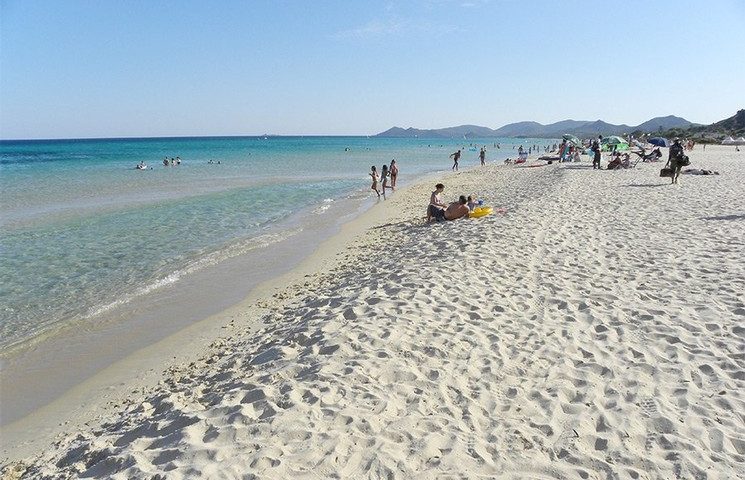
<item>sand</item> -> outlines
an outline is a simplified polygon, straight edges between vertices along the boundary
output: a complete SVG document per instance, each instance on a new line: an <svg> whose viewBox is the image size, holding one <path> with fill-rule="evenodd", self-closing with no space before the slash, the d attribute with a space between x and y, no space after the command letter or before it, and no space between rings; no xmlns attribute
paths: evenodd
<svg viewBox="0 0 745 480"><path fill-rule="evenodd" d="M535 167L492 165L442 177L448 199L471 192L506 210L483 218L425 225L421 219L432 185L419 183L388 197L336 243L317 260L284 280L280 292L267 289L239 310L211 321L222 326L222 334L193 351L193 359L172 365L151 385L121 385L117 390L123 400L99 407L86 424L70 422L52 443L19 461L24 446L9 442L3 474L9 477L166 478L743 478L745 460L745 154L721 147L689 152L694 167L718 170L720 176L682 176L678 186L658 177L659 162L623 171L592 171L589 162Z"/></svg>

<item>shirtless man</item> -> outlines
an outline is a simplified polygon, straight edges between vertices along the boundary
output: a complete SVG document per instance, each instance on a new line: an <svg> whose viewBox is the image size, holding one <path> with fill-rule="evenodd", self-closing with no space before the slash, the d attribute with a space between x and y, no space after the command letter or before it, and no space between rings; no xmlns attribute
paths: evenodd
<svg viewBox="0 0 745 480"><path fill-rule="evenodd" d="M455 220L461 218L467 218L470 211L467 205L467 198L461 194L458 201L450 204L447 208L444 213L444 218L447 220Z"/></svg>
<svg viewBox="0 0 745 480"><path fill-rule="evenodd" d="M444 190L444 184L438 183L435 188L431 195L430 202L427 209L427 222L429 223L433 217L437 219L440 218L444 218L444 210L449 206L441 201L440 195Z"/></svg>
<svg viewBox="0 0 745 480"><path fill-rule="evenodd" d="M458 163L461 156L461 151L460 149L455 152L448 157L453 158L454 163L452 167L452 170L457 171L458 169Z"/></svg>

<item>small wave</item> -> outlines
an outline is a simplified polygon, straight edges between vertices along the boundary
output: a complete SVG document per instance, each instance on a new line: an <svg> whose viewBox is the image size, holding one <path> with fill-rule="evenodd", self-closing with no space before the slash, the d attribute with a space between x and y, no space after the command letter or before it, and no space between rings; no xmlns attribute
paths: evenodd
<svg viewBox="0 0 745 480"><path fill-rule="evenodd" d="M315 214L321 214L325 212L331 207L334 200L335 199L328 198L324 199L321 205L313 210L314 215Z"/></svg>
<svg viewBox="0 0 745 480"><path fill-rule="evenodd" d="M0 165L20 165L32 163L40 163L55 162L66 163L93 158L89 155L79 154L70 154L55 152L4 152L0 154Z"/></svg>
<svg viewBox="0 0 745 480"><path fill-rule="evenodd" d="M301 232L302 228L286 231L261 235L257 237L253 237L217 250L188 263L183 267L138 289L133 293L124 296L109 304L91 309L83 318L91 318L122 305L126 304L137 298L141 297L159 289L175 284L181 278L240 255L281 242Z"/></svg>

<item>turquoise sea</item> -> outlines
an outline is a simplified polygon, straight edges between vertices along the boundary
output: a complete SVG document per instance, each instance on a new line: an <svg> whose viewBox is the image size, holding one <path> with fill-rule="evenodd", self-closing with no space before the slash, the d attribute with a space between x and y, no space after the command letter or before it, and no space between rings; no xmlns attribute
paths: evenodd
<svg viewBox="0 0 745 480"><path fill-rule="evenodd" d="M403 184L429 172L451 170L450 152L465 147L461 166L478 165L476 146L487 146L487 161L500 161L515 154L514 145L547 144L547 139L397 139L352 137L200 137L176 138L0 141L0 351L59 326L94 317L114 306L120 306L152 291L173 284L206 266L224 262L259 245L268 245L282 237L282 221L293 220L296 227L313 221L315 215L333 208L344 208L344 199L372 200L367 173L373 164L379 169L395 158L400 167L399 183ZM179 166L162 166L163 157L182 159ZM142 161L149 166L146 171L133 168Z"/></svg>

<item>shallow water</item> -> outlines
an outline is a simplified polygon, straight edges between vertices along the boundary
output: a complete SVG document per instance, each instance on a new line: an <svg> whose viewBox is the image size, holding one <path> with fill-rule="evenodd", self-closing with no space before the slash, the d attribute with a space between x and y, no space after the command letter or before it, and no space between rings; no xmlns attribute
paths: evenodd
<svg viewBox="0 0 745 480"><path fill-rule="evenodd" d="M88 140L0 141L0 279L0 350L33 337L51 328L94 316L157 289L165 288L200 270L261 246L271 245L314 221L314 217L331 208L344 209L344 200L369 197L369 165L381 166L396 157L401 170L400 183L422 174L450 168L449 153L464 146L464 140L420 139L388 139L357 137L232 137L224 138L118 139ZM512 144L544 144L546 140L518 139L468 140L489 148L488 160L497 161L516 154ZM465 147L461 166L477 165L477 152ZM180 166L162 166L163 157L179 157L183 160ZM133 167L143 160L151 168L140 171ZM495 141L501 142L501 149L492 148Z"/></svg>

